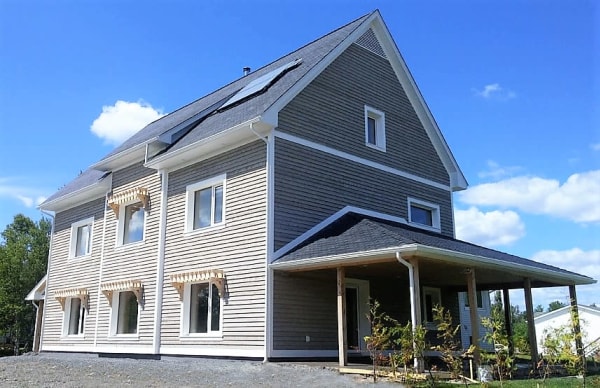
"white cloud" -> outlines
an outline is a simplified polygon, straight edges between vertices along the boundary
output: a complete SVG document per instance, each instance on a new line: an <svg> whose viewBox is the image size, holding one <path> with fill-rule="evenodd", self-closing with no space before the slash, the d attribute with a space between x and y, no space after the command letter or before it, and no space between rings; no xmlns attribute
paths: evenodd
<svg viewBox="0 0 600 388"><path fill-rule="evenodd" d="M455 216L456 234L457 238L463 240L486 246L508 245L525 236L525 227L518 214L513 211L499 211L483 212L473 206L466 210L455 210Z"/></svg>
<svg viewBox="0 0 600 388"><path fill-rule="evenodd" d="M477 206L497 206L503 208L515 208L528 213L548 215L569 220L578 223L600 223L600 173L600 169L586 172L571 175L562 185L558 180L524 176L511 178L497 182L477 185L459 194L459 199L464 203Z"/></svg>
<svg viewBox="0 0 600 388"><path fill-rule="evenodd" d="M497 180L511 176L523 169L518 166L502 166L495 161L489 159L486 163L488 168L484 171L479 172L478 175L481 178L490 178L494 180Z"/></svg>
<svg viewBox="0 0 600 388"><path fill-rule="evenodd" d="M484 86L482 90L473 89L476 95L485 99L506 100L516 98L516 93L511 90L503 88L499 83L489 84Z"/></svg>
<svg viewBox="0 0 600 388"><path fill-rule="evenodd" d="M90 128L93 133L104 140L106 144L118 145L148 124L163 116L163 113L159 110L155 109L149 104L142 101L136 102L130 102L119 100L112 106L103 106L101 114L95 119Z"/></svg>
<svg viewBox="0 0 600 388"><path fill-rule="evenodd" d="M590 148L594 151L600 151L600 142L592 144L591 143Z"/></svg>
<svg viewBox="0 0 600 388"><path fill-rule="evenodd" d="M554 250L545 250L535 253L531 258L536 261L555 266L599 280L600 280L600 249L585 251L579 248L572 248L572 249L560 251ZM592 303L600 304L600 285L597 283L593 285L577 286L578 303L588 305ZM548 301L543 303L536 301L536 304L541 304L546 308L548 303L554 300L559 300L564 303L569 303L569 298L568 293L566 288L558 289L547 288L544 295L538 291L538 296Z"/></svg>
<svg viewBox="0 0 600 388"><path fill-rule="evenodd" d="M9 198L20 202L23 207L32 208L38 205L45 200L45 197L40 194L45 190L34 187L30 187L26 185L18 184L23 179L4 177L0 177L0 197Z"/></svg>

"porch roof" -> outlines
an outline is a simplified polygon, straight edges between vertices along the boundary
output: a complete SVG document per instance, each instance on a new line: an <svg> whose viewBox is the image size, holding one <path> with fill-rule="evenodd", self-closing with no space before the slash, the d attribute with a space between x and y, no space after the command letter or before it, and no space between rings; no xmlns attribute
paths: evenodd
<svg viewBox="0 0 600 388"><path fill-rule="evenodd" d="M348 211L304 237L271 264L272 269L287 270L305 270L338 266L362 265L394 259L398 252L403 258L414 257L425 259L431 264L439 263L454 265L492 270L501 283L517 282L518 278L530 277L535 286L551 286L591 284L597 282L590 277L524 258L463 241L408 225L401 219L395 220L384 215L379 217L374 213L362 214L358 211Z"/></svg>

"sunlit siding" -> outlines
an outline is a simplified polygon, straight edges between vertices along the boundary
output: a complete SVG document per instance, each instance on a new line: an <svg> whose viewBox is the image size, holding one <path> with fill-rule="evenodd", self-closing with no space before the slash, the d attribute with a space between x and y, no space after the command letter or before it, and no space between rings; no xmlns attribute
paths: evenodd
<svg viewBox="0 0 600 388"><path fill-rule="evenodd" d="M161 342L163 346L186 346L201 349L203 345L214 347L258 348L264 346L265 312L266 219L266 144L262 141L256 141L223 154L170 173L169 180L165 257L165 276ZM226 277L226 292L223 310L222 340L180 339L181 304L178 292L170 283L170 275L181 272L205 269L222 269ZM186 186L226 173L225 226L185 233Z"/></svg>
<svg viewBox="0 0 600 388"><path fill-rule="evenodd" d="M45 323L43 331L43 347L56 345L65 346L93 346L96 312L98 300L98 278L100 258L104 212L104 196L79 206L57 213L55 219L55 225L50 258L51 268L47 282L47 297L45 307ZM54 291L74 287L87 289L89 294L89 309L84 328L84 337L75 339L66 337L61 338L63 325L63 311L60 304L54 297ZM91 217L95 218L92 229L92 240L91 255L77 258L69 258L71 233L71 224Z"/></svg>

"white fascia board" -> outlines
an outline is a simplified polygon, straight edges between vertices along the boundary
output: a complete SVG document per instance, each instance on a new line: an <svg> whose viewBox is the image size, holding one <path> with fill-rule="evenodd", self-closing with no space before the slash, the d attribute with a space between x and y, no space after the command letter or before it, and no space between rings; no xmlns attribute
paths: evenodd
<svg viewBox="0 0 600 388"><path fill-rule="evenodd" d="M50 201L45 202L37 207L41 210L59 212L73 207L80 204L105 196L112 186L112 174L103 178L97 182L83 188Z"/></svg>
<svg viewBox="0 0 600 388"><path fill-rule="evenodd" d="M518 273L525 277L547 281L565 283L564 285L574 285L595 284L596 280L577 274L567 274L547 269L516 263L508 262L501 260L444 249L417 244L403 245L399 250L400 253L416 256L432 258L454 263L466 265L474 265L487 268L501 270L510 270L514 273Z"/></svg>
<svg viewBox="0 0 600 388"><path fill-rule="evenodd" d="M98 162L92 165L91 168L101 171L113 171L121 169L140 161L144 160L146 152L146 146L156 140L158 139L156 137L145 142L132 147Z"/></svg>
<svg viewBox="0 0 600 388"><path fill-rule="evenodd" d="M44 299L46 284L47 275L45 275L34 287L28 294L25 299L26 300L31 300L35 301Z"/></svg>
<svg viewBox="0 0 600 388"><path fill-rule="evenodd" d="M343 216L349 213L356 213L361 215L368 216L398 223L407 224L407 222L404 218L357 207L353 206L346 206L314 226L304 233L282 247L275 252L272 257L274 261L290 251L314 235Z"/></svg>
<svg viewBox="0 0 600 388"><path fill-rule="evenodd" d="M311 258L271 263L270 267L275 270L284 270L293 271L308 270L327 267L348 266L382 262L389 261L396 261L395 254L402 247L389 247L391 248L380 249L371 251L355 252L344 254Z"/></svg>
<svg viewBox="0 0 600 388"><path fill-rule="evenodd" d="M372 14L366 19L336 47L319 62L315 65L299 80L273 103L270 107L265 110L262 116L264 121L269 123L274 127L278 127L278 120L279 112L290 102L323 71L340 55L354 42L368 30L372 22L381 16L378 11Z"/></svg>
<svg viewBox="0 0 600 388"><path fill-rule="evenodd" d="M438 126L404 60L388 29L378 12L378 16L373 22L371 26L394 70L408 97L436 150L449 175L451 186L453 191L457 191L466 189L468 185L466 179L445 140Z"/></svg>
<svg viewBox="0 0 600 388"><path fill-rule="evenodd" d="M144 166L148 168L168 170L173 171L190 165L197 162L225 152L258 139L257 134L261 136L267 136L272 127L262 121L260 116L239 124L226 130L201 140L188 145L178 150L161 155L147 162Z"/></svg>

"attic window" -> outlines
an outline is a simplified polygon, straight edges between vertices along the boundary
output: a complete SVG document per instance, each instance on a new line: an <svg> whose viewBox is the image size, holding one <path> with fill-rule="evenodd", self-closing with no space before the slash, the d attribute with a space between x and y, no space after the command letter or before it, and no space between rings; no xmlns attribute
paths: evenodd
<svg viewBox="0 0 600 388"><path fill-rule="evenodd" d="M365 121L365 142L367 146L386 152L385 118L385 114L381 111L365 105L364 109Z"/></svg>
<svg viewBox="0 0 600 388"><path fill-rule="evenodd" d="M252 81L229 99L221 107L221 109L234 104L248 97L266 90L280 78L284 73L300 64L303 59L297 59L267 73Z"/></svg>
<svg viewBox="0 0 600 388"><path fill-rule="evenodd" d="M131 202L137 201L141 202L144 209L148 209L149 201L148 188L138 187L137 188L133 188L113 195L109 198L108 203L111 208L114 212L118 219L119 216L119 209L120 205Z"/></svg>

